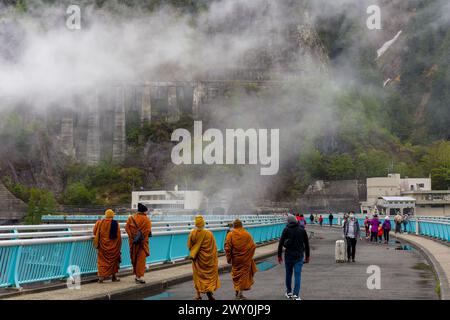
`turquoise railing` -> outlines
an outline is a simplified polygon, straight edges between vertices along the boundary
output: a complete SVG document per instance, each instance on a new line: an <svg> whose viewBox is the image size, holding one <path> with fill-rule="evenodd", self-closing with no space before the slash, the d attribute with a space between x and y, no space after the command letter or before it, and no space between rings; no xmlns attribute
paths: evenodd
<svg viewBox="0 0 450 320"><path fill-rule="evenodd" d="M0 287L6 287L13 286L20 287L25 284L61 279L65 279L70 276L68 268L72 266L78 266L81 275L93 274L97 272L97 252L92 243L92 235L69 236L63 232L57 237L50 238L48 237L28 239L29 235L24 236L17 232L8 234L14 240L0 240ZM155 231L150 239L150 255L147 259L147 264L153 264L177 261L188 257L187 240L190 231L186 229L171 231ZM272 223L263 223L246 225L246 229L250 232L254 240L258 244L279 238L286 223L279 218ZM127 234L122 234L122 256L121 269L126 269L131 267ZM225 239L228 228L222 227L209 228L213 233L216 240L218 251L223 252Z"/></svg>
<svg viewBox="0 0 450 320"><path fill-rule="evenodd" d="M419 231L418 233L421 235L427 236L440 240L446 241L450 241L450 223L448 222L438 221L426 220L418 219Z"/></svg>
<svg viewBox="0 0 450 320"><path fill-rule="evenodd" d="M407 222L406 227L406 232L409 233L418 235L427 236L439 240L446 241L450 242L450 221L448 217L418 217L416 218L412 218ZM364 229L364 219L358 217L358 221L362 230ZM391 231L394 232L395 230L395 222L391 218ZM341 219L338 221L333 221L334 225L341 225ZM404 224L402 224L401 227L402 233L404 230ZM385 219L380 219L381 223L383 223Z"/></svg>

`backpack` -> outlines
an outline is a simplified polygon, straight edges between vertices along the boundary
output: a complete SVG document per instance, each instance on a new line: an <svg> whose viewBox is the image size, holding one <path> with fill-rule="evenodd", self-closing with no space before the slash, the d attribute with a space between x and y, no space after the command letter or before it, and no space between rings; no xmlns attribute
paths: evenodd
<svg viewBox="0 0 450 320"><path fill-rule="evenodd" d="M299 220L299 226L304 229L305 229L305 226L306 224L304 219L300 219L302 220Z"/></svg>
<svg viewBox="0 0 450 320"><path fill-rule="evenodd" d="M132 243L136 245L142 243L144 239L144 237L141 230L138 227L136 223L136 222L132 216L131 219L133 222L135 226L138 230L136 235L133 240Z"/></svg>
<svg viewBox="0 0 450 320"><path fill-rule="evenodd" d="M385 219L384 225L384 229L387 230L391 230L391 225L390 221L386 220Z"/></svg>

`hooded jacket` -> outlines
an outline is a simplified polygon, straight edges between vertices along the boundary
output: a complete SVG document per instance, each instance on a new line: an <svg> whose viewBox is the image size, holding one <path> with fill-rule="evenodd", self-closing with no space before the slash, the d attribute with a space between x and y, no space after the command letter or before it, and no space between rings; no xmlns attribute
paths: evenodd
<svg viewBox="0 0 450 320"><path fill-rule="evenodd" d="M297 261L303 259L304 255L306 257L310 257L310 250L309 245L308 236L305 230L301 228L297 222L289 222L287 226L283 230L279 243L278 250L278 256L281 257L282 255L283 247L285 247L285 260L293 261Z"/></svg>

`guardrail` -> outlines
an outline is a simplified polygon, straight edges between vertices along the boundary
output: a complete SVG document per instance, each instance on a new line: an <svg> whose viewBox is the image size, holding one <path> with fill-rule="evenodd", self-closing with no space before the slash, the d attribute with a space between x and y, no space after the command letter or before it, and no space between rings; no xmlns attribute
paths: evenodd
<svg viewBox="0 0 450 320"><path fill-rule="evenodd" d="M42 215L42 222L51 222L55 221L68 222L95 221L104 217L103 215L88 214L90 215ZM255 219L263 220L261 219L268 219L268 220L282 217L282 215L204 215L205 221L219 221L224 220L231 221L237 218L242 220ZM193 221L194 215L150 215L151 220L157 222ZM118 221L126 221L129 215L118 214L114 217Z"/></svg>
<svg viewBox="0 0 450 320"><path fill-rule="evenodd" d="M410 219L406 225L406 232L418 235L427 236L439 240L450 242L450 219L446 217L419 217ZM333 219L333 225L342 225L342 218ZM358 218L361 229L365 228L364 227L364 219ZM391 230L394 231L395 229L395 222L391 218ZM403 232L404 226L402 223L401 228ZM381 223L383 223L385 219L380 219Z"/></svg>
<svg viewBox="0 0 450 320"><path fill-rule="evenodd" d="M14 226L17 230L13 233L3 233L8 240L0 240L0 287L14 286L19 288L24 284L60 279L60 281L72 275L71 267L75 266L78 274L82 275L93 274L97 272L97 252L92 243L92 224L88 229L60 231L49 231L53 225L41 225L39 226ZM150 255L147 259L147 265L183 260L188 256L187 241L190 230L187 225L183 228L169 231L153 228L152 232L153 236L149 239L150 249ZM285 225L285 221L281 219L272 223L245 224L246 229L250 232L256 243L261 243L278 238ZM219 253L224 250L224 243L228 228L218 224L210 224L206 227L214 233ZM125 269L131 268L131 262L129 252L128 237L126 233L122 233L122 260L120 268ZM48 237L48 233L59 232L54 237ZM66 225L57 225L58 229L63 227L70 228ZM3 231L12 230L2 227ZM19 232L33 230L36 232ZM48 230L41 232L35 230Z"/></svg>

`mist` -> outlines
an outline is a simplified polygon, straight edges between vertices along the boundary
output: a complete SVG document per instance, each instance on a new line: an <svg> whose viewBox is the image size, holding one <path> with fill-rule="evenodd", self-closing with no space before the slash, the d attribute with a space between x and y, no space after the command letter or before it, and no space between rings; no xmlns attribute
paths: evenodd
<svg viewBox="0 0 450 320"><path fill-rule="evenodd" d="M253 128L280 129L280 168L287 168L297 164L299 153L310 151L315 141L333 136L338 128L340 120L336 115L335 96L354 85L361 91L368 89L360 81L354 62L361 53L361 48L372 46L375 59L376 50L385 40L393 37L402 23L382 32L368 32L365 28L367 2L345 0L331 1L292 1L243 0L211 1L206 9L191 13L165 5L150 13L137 7L128 7L112 0L101 9L89 4L81 6L81 30L70 30L66 25L68 3L51 5L33 1L25 14L13 12L11 8L0 7L0 97L14 104L25 102L39 113L45 113L49 106L67 107L75 95L83 100L77 108L89 106L88 94L120 85L140 84L150 81L181 81L204 80L208 73L239 69L264 69L273 72L276 86L269 85L258 91L238 89L232 98L222 97L208 104L203 111L209 126L221 129L230 128ZM192 167L177 168L168 162L164 174L168 185L178 183L183 186L182 176L190 176L189 188L206 188L212 184L218 187L229 188L250 199L269 197L277 187L279 179L259 176L259 166L241 166L235 170L213 166L205 177L199 178L188 174ZM360 22L358 32L343 54L330 63L326 49L314 31L315 24L342 15ZM154 158L156 153L167 160L167 153L149 142L144 156ZM391 19L388 9L383 11L383 19ZM380 0L380 6L396 5ZM381 78L378 90L383 95ZM0 111L8 106L1 104Z"/></svg>

